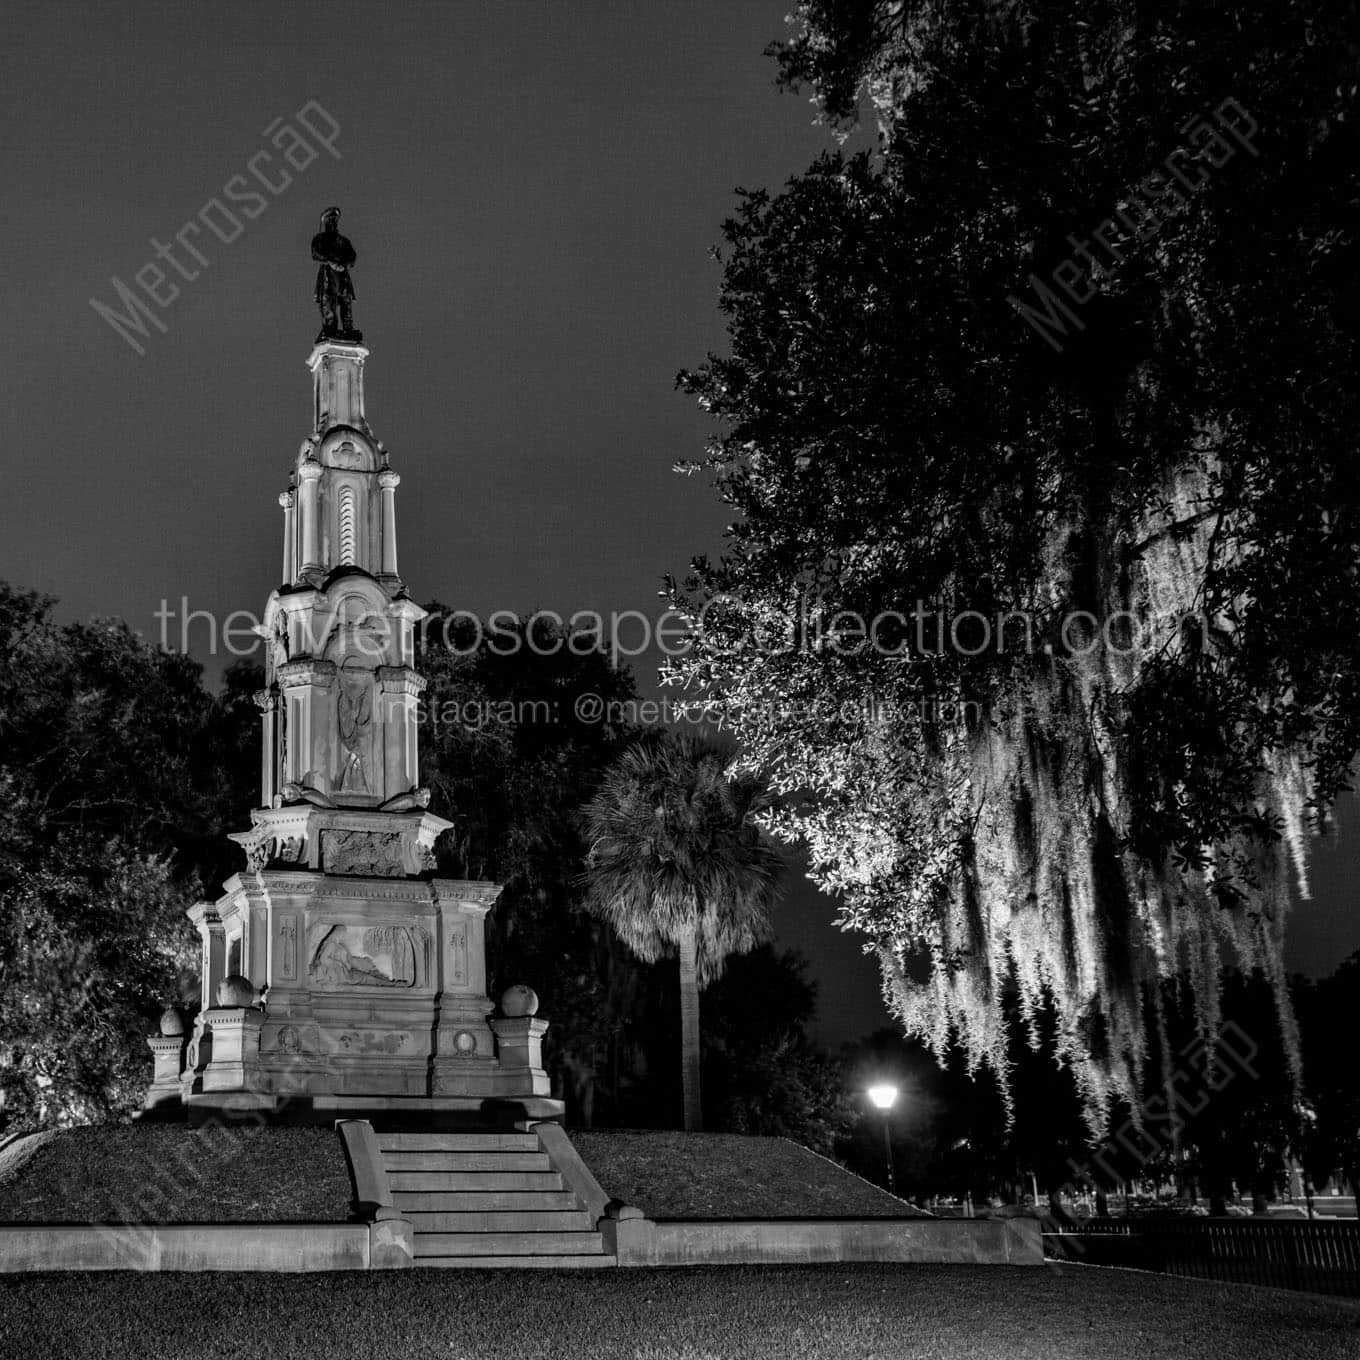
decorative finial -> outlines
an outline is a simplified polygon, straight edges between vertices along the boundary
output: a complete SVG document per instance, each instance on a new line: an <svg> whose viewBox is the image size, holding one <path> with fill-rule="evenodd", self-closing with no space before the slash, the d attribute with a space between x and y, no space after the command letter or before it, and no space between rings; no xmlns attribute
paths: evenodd
<svg viewBox="0 0 1360 1360"><path fill-rule="evenodd" d="M312 238L311 251L312 259L320 263L315 289L315 299L320 310L323 324L316 341L336 340L352 343L362 342L362 333L354 328L352 320L352 302L355 295L348 268L356 262L356 253L351 243L339 230L340 209L332 205L321 214L321 230Z"/></svg>

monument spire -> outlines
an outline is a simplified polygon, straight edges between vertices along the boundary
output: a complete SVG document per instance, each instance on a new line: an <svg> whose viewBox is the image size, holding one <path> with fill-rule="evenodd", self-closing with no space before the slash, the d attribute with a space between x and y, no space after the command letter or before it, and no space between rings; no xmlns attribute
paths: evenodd
<svg viewBox="0 0 1360 1360"><path fill-rule="evenodd" d="M249 829L230 836L245 852L246 868L227 882L223 898L190 909L203 943L203 1007L190 1040L182 1079L171 1094L160 1068L152 1097L173 1095L194 1109L212 1109L227 1099L268 1109L301 1099L317 1112L475 1109L493 1098L538 1116L558 1114L537 1049L546 1022L519 1013L489 1022L482 920L500 892L499 885L435 877L434 840L453 823L428 811L429 791L419 784L419 697L426 683L416 669L415 627L427 613L408 596L397 567L395 493L400 480L365 416L363 378L368 352L351 319L353 246L338 233L338 209L328 209L312 245L323 328L307 361L313 377L312 423L278 503L283 513L282 581L268 599L261 631L267 646L261 708L261 796Z"/></svg>

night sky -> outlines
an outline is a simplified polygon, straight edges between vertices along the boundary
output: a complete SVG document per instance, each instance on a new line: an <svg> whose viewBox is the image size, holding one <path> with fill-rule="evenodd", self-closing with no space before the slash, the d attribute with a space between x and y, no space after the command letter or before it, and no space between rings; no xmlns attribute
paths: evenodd
<svg viewBox="0 0 1360 1360"><path fill-rule="evenodd" d="M0 52L4 361L9 430L0 577L60 596L62 617L117 614L155 638L161 607L260 611L279 574L280 491L311 418L307 357L318 326L307 247L321 208L336 202L357 252L355 318L368 343L367 414L403 479L398 496L402 574L414 595L474 610L657 610L660 576L719 546L724 514L704 478L679 479L671 465L701 455L707 420L673 385L675 372L722 345L718 268L708 255L739 186L776 188L829 144L803 98L775 93L765 45L782 35L789 0L710 3L231 5L10 4ZM808 954L821 987L821 1037L838 1043L885 1022L874 967L830 924L834 904L799 883L782 913L780 940ZM1360 815L1349 802L1339 818L1348 843L1318 846L1315 898L1294 919L1290 966L1323 974L1360 945L1360 916L1352 908ZM291 183L264 197L229 244L203 230L191 237L207 267L174 244L176 232L253 163L277 177L276 118L299 131L317 154L296 151ZM192 282L158 261L179 291L135 351L90 304L120 307L112 277L128 285L156 256L154 236L195 273ZM340 125L332 157L294 116L312 100ZM202 628L190 648L217 674Z"/></svg>

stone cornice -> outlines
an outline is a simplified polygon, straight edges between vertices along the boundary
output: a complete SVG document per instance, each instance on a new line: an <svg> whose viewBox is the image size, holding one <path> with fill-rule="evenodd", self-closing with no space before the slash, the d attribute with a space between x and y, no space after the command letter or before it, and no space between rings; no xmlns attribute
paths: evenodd
<svg viewBox="0 0 1360 1360"><path fill-rule="evenodd" d="M371 352L363 344L333 340L326 340L316 343L307 361L308 368L314 371L323 358L330 356L348 358L362 365Z"/></svg>
<svg viewBox="0 0 1360 1360"><path fill-rule="evenodd" d="M276 673L280 684L286 688L304 684L318 684L328 687L333 683L338 669L334 662L320 658L300 657L289 661L280 666Z"/></svg>
<svg viewBox="0 0 1360 1360"><path fill-rule="evenodd" d="M217 902L197 902L190 906L186 912L187 918L196 926L221 924L221 919Z"/></svg>
<svg viewBox="0 0 1360 1360"><path fill-rule="evenodd" d="M384 666L377 667L377 674L381 688L386 693L403 693L409 695L418 695L426 688L427 680L411 666Z"/></svg>
<svg viewBox="0 0 1360 1360"><path fill-rule="evenodd" d="M456 902L487 911L495 903L503 890L503 885L488 881L455 880L446 878L435 878L430 882L439 900Z"/></svg>

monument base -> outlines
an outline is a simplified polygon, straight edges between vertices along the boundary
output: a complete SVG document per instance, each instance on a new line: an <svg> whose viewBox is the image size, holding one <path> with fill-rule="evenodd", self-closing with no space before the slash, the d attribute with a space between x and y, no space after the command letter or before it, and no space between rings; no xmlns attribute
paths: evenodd
<svg viewBox="0 0 1360 1360"><path fill-rule="evenodd" d="M544 1096L495 1098L326 1095L272 1093L244 1091L206 1091L189 1096L184 1104L189 1124L256 1122L285 1125L330 1125L343 1118L367 1118L378 1130L458 1131L463 1129L522 1128L537 1122L559 1122L565 1113L563 1101Z"/></svg>

